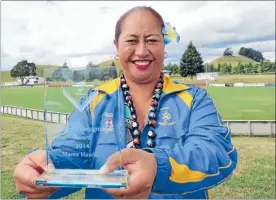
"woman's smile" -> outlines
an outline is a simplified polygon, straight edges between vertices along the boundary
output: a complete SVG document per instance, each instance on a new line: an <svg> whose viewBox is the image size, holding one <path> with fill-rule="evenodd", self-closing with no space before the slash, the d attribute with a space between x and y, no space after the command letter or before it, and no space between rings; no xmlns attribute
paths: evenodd
<svg viewBox="0 0 276 200"><path fill-rule="evenodd" d="M139 70L145 70L149 68L150 67L152 67L152 64L153 60L135 60L130 62Z"/></svg>

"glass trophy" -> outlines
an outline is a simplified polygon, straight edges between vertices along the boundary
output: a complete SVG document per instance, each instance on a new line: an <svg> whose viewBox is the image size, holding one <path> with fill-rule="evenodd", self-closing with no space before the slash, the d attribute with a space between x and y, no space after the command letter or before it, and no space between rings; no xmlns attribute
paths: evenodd
<svg viewBox="0 0 276 200"><path fill-rule="evenodd" d="M67 68L64 67L44 69L44 76L45 80L44 89L44 111L45 133L46 170L35 182L36 186L70 187L79 188L123 188L127 187L128 181L128 171L124 170L122 166L108 174L104 174L100 173L99 169L112 154L117 153L121 156L120 151L125 145L125 135L122 128L124 121L121 114L123 107L120 91L118 88L120 83L118 70L115 66L105 67Z"/></svg>

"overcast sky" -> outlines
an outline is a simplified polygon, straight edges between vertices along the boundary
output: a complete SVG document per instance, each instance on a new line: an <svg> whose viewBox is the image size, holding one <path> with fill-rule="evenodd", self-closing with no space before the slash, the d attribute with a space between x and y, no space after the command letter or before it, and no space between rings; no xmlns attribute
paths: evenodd
<svg viewBox="0 0 276 200"><path fill-rule="evenodd" d="M221 56L225 48L230 47L234 50L234 54L237 54L240 47L250 47L262 52L265 58L275 61L275 2L247 1L242 2L234 1L190 2L186 1L168 2L160 2L156 1L152 2L125 1L121 2L87 2L60 1L28 2L9 1L7 2L1 2L1 64L2 70L11 69L15 64L23 59L33 62L37 65L46 64L51 64L62 65L65 60L70 67L83 67L90 61L96 64L100 62L113 57L116 51L113 45L115 23L122 14L133 6L142 5L151 6L155 9L163 16L164 20L170 22L177 30L181 37L180 44L171 44L166 47L168 57L164 62L179 62L180 59L189 41L192 40L202 55L205 62L209 62L217 57Z"/></svg>

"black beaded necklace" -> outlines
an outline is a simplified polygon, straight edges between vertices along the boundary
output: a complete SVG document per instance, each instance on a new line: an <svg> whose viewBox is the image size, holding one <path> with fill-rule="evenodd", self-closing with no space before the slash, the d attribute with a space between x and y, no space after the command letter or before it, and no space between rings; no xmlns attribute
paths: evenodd
<svg viewBox="0 0 276 200"><path fill-rule="evenodd" d="M161 73L160 77L154 90L152 99L151 104L150 111L148 116L149 120L150 129L148 133L147 147L153 148L157 145L156 144L155 140L156 134L154 131L154 127L156 126L156 113L158 104L162 93L163 85L164 81L163 80L163 73ZM140 148L140 141L141 133L138 129L139 125L137 119L136 111L133 104L132 98L130 95L129 88L127 84L123 74L122 73L120 77L121 81L121 85L123 92L126 105L130 108L131 116L133 121L132 128L133 144L134 148Z"/></svg>

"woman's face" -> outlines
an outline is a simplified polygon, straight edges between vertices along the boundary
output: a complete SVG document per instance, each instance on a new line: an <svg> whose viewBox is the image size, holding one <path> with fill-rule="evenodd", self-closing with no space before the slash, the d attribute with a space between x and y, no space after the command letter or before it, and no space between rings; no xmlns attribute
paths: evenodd
<svg viewBox="0 0 276 200"><path fill-rule="evenodd" d="M130 79L135 82L140 83L145 83L155 81L159 78L163 63L164 57L164 47L163 36L161 32L161 25L158 21L157 17L149 11L135 11L126 17L121 25L121 33L119 38L117 42L115 40L115 43L119 57L120 62L124 72L126 78Z"/></svg>

